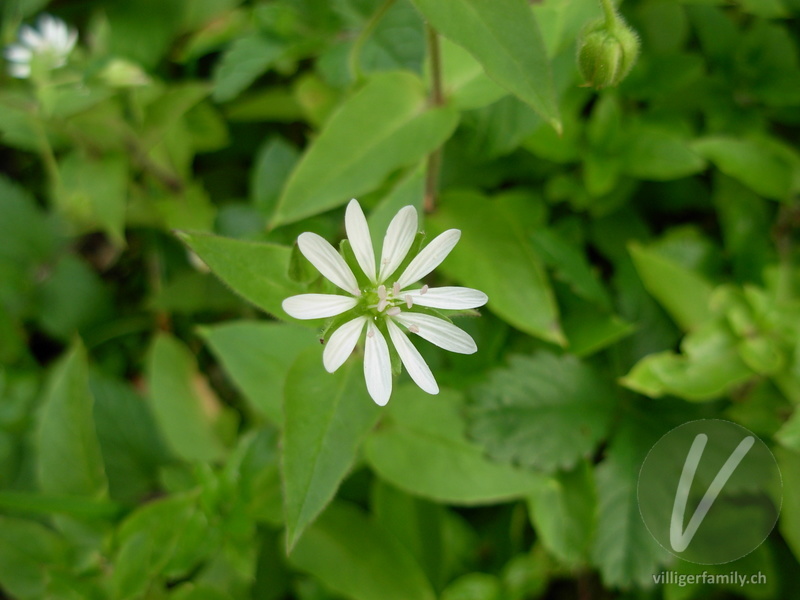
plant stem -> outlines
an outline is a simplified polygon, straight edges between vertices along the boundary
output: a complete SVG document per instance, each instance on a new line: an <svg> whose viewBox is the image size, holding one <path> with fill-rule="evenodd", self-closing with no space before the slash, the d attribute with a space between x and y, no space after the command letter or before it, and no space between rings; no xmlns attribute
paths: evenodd
<svg viewBox="0 0 800 600"><path fill-rule="evenodd" d="M428 23L426 29L431 72L431 93L430 104L434 107L443 106L445 102L444 98L441 57L441 53L438 34ZM442 162L442 147L440 146L428 155L426 174L424 204L424 210L429 213L435 210L438 193L439 176Z"/></svg>
<svg viewBox="0 0 800 600"><path fill-rule="evenodd" d="M357 81L361 80L364 76L360 66L360 60L361 52L365 43L373 33L380 21L389 9L394 4L395 0L386 0L371 17L359 34L354 43L349 53L348 62L350 72L353 79Z"/></svg>
<svg viewBox="0 0 800 600"><path fill-rule="evenodd" d="M612 28L616 23L617 18L616 11L613 5L612 0L601 0L601 4L604 12L607 27Z"/></svg>

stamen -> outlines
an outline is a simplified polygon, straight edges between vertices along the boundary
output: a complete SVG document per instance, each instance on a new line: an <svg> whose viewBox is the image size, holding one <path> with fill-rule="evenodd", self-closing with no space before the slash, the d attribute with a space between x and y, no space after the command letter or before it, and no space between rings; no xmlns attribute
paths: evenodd
<svg viewBox="0 0 800 600"><path fill-rule="evenodd" d="M400 293L400 288L399 283L400 282L396 281L393 286L392 290L393 296L398 297L399 297Z"/></svg>
<svg viewBox="0 0 800 600"><path fill-rule="evenodd" d="M408 330L412 333L419 333L419 327L416 325L410 325L408 328Z"/></svg>
<svg viewBox="0 0 800 600"><path fill-rule="evenodd" d="M387 297L387 291L385 285L384 286L383 284L379 286L377 290L379 299L382 301L385 301Z"/></svg>
<svg viewBox="0 0 800 600"><path fill-rule="evenodd" d="M388 315L386 316L395 316L400 314L401 313L401 309L399 307L395 306L387 310L386 314Z"/></svg>
<svg viewBox="0 0 800 600"><path fill-rule="evenodd" d="M367 337L371 337L370 338L374 337L374 332L371 328L367 333Z"/></svg>
<svg viewBox="0 0 800 600"><path fill-rule="evenodd" d="M388 300L385 298L380 300L377 306L377 312L381 312L385 309L388 304Z"/></svg>
<svg viewBox="0 0 800 600"><path fill-rule="evenodd" d="M412 308L413 304L413 300L411 296L412 295L407 294L404 298L408 309Z"/></svg>
<svg viewBox="0 0 800 600"><path fill-rule="evenodd" d="M429 287L426 283L421 289L420 291L420 295L423 295L428 291Z"/></svg>

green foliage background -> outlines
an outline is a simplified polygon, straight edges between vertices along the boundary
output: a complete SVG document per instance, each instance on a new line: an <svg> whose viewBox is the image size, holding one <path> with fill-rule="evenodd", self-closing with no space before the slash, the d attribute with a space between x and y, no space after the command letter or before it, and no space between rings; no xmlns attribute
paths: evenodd
<svg viewBox="0 0 800 600"><path fill-rule="evenodd" d="M537 598L800 598L800 271L797 261L800 99L798 0L625 0L621 11L643 40L640 61L620 87L597 92L580 86L575 64L576 38L584 25L602 14L595 0L262 0L172 0L84 1L6 0L0 7L2 41L13 43L19 25L48 10L80 30L79 49L48 81L0 80L0 587L8 597L81 599L518 600ZM463 230L462 241L438 271L437 283L478 287L491 297L480 318L459 321L477 340L479 353L463 358L420 345L443 390L429 397L402 376L387 408L377 408L366 393L358 355L332 376L323 371L316 324L293 322L279 307L283 298L315 287L314 276L292 251L297 234L314 230L336 243L343 235L343 205L358 196L379 239L395 210L410 203L422 208L428 160L441 147L440 196L423 221L429 237L452 226ZM674 559L656 544L642 523L636 502L637 471L649 447L670 428L696 418L723 418L742 424L771 444L783 474L783 508L778 527L761 547L736 563L707 568ZM764 572L768 583L742 587L655 585L651 576L667 566L678 572ZM438 31L444 102L432 102L431 40L425 24Z"/></svg>

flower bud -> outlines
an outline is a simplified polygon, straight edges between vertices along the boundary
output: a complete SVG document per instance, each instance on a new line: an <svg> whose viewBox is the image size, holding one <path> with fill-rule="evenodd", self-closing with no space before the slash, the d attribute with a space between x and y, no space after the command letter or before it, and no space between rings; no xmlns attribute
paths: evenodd
<svg viewBox="0 0 800 600"><path fill-rule="evenodd" d="M635 63L639 50L639 40L637 35L617 13L610 24L608 19L603 18L587 26L579 39L578 52L578 67L587 85L599 89L610 86L615 86L625 78Z"/></svg>

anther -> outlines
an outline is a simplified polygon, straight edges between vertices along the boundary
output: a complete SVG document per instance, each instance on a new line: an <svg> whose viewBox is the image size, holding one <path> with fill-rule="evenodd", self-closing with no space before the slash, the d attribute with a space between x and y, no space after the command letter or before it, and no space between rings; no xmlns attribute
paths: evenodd
<svg viewBox="0 0 800 600"><path fill-rule="evenodd" d="M412 308L413 304L413 300L411 296L412 295L407 294L404 298L407 306L409 309Z"/></svg>
<svg viewBox="0 0 800 600"><path fill-rule="evenodd" d="M400 282L396 281L395 282L392 289L393 296L398 297L399 297L400 293L400 288L399 283Z"/></svg>
<svg viewBox="0 0 800 600"><path fill-rule="evenodd" d="M381 312L385 309L388 304L388 300L384 298L380 300L377 306L377 312Z"/></svg>
<svg viewBox="0 0 800 600"><path fill-rule="evenodd" d="M378 296L381 301L385 301L387 297L387 291L385 285L384 286L383 284L379 286L377 290Z"/></svg>
<svg viewBox="0 0 800 600"><path fill-rule="evenodd" d="M421 289L420 291L420 295L423 295L428 291L429 287L426 283Z"/></svg>
<svg viewBox="0 0 800 600"><path fill-rule="evenodd" d="M408 328L408 330L412 333L419 333L419 327L416 325L410 325Z"/></svg>
<svg viewBox="0 0 800 600"><path fill-rule="evenodd" d="M370 329L367 333L367 337L371 338L374 337L374 331Z"/></svg>
<svg viewBox="0 0 800 600"><path fill-rule="evenodd" d="M392 307L386 311L387 316L395 316L400 314L401 313L401 309L400 308L395 306L396 307Z"/></svg>

